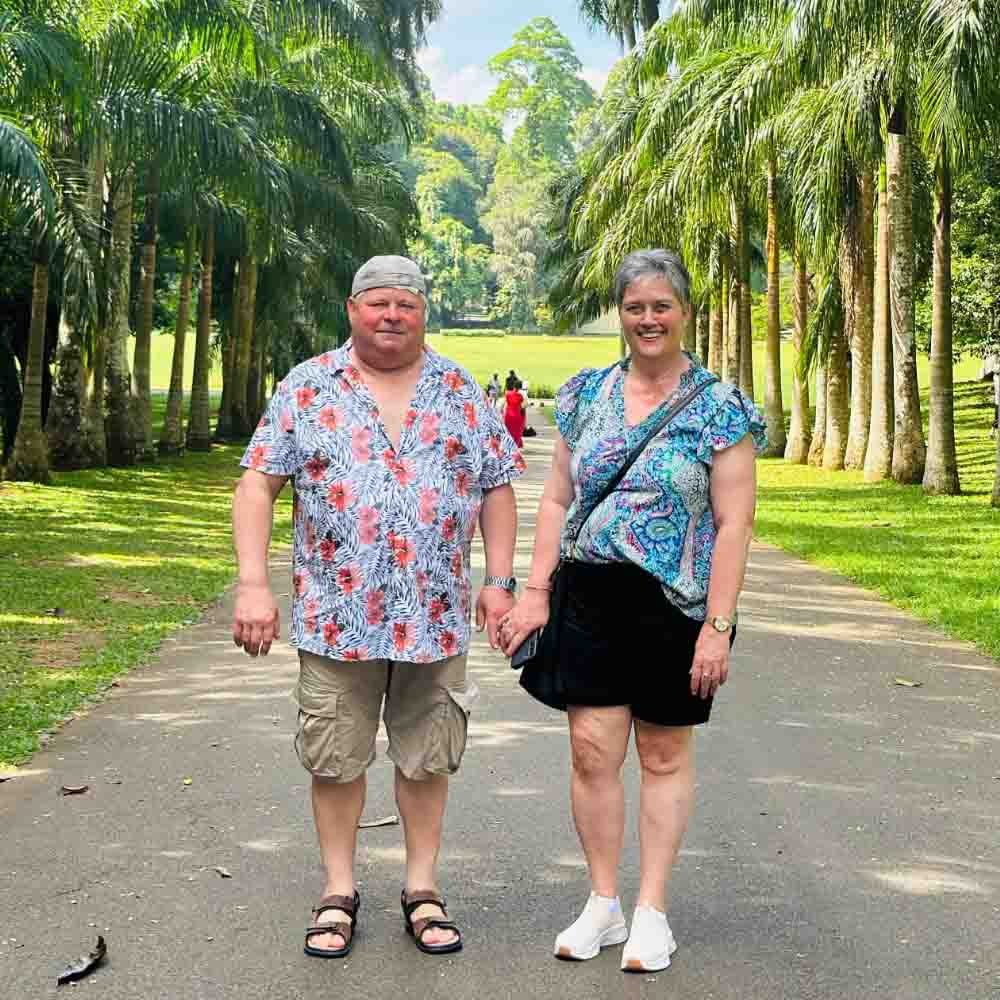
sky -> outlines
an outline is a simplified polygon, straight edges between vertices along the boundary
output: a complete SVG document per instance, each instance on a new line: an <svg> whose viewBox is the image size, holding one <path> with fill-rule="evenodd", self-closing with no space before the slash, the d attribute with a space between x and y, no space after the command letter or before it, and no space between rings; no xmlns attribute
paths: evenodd
<svg viewBox="0 0 1000 1000"><path fill-rule="evenodd" d="M444 14L428 31L427 46L419 55L418 62L429 78L436 98L451 103L479 104L485 100L496 86L496 81L485 68L488 60L509 46L515 33L536 17L549 16L572 44L583 66L581 74L599 93L612 66L620 54L617 42L601 32L592 32L580 17L576 0L444 0Z"/></svg>

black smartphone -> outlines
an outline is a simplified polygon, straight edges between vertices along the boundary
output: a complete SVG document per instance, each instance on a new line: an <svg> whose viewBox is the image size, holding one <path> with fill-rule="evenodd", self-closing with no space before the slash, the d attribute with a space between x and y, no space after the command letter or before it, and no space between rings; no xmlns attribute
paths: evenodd
<svg viewBox="0 0 1000 1000"><path fill-rule="evenodd" d="M517 669L523 666L525 662L533 658L538 653L541 629L537 629L529 635L515 651L511 658L511 668Z"/></svg>

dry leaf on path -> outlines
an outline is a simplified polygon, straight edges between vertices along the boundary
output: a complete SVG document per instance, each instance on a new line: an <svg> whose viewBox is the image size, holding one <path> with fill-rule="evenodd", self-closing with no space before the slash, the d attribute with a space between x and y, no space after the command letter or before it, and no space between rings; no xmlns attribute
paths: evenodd
<svg viewBox="0 0 1000 1000"><path fill-rule="evenodd" d="M64 796L83 794L89 790L89 785L85 784L81 785L61 785L60 794Z"/></svg>
<svg viewBox="0 0 1000 1000"><path fill-rule="evenodd" d="M386 826L399 824L399 817L394 814L389 816L375 820L362 821L358 823L358 828L361 829Z"/></svg>
<svg viewBox="0 0 1000 1000"><path fill-rule="evenodd" d="M0 784L4 783L11 780L16 776L12 775L0 775Z"/></svg>
<svg viewBox="0 0 1000 1000"><path fill-rule="evenodd" d="M894 683L899 686L914 688L921 687L923 682L910 680L902 677L894 677Z"/></svg>
<svg viewBox="0 0 1000 1000"><path fill-rule="evenodd" d="M189 786L193 784L193 779L190 777L185 777L182 781L182 785Z"/></svg>
<svg viewBox="0 0 1000 1000"><path fill-rule="evenodd" d="M66 970L57 979L57 984L61 985L81 979L93 971L105 957L107 952L107 946L103 936L98 936L97 943L94 949L86 956L82 957L75 963L68 966Z"/></svg>
<svg viewBox="0 0 1000 1000"><path fill-rule="evenodd" d="M222 878L229 879L233 877L230 871L224 867L220 866L211 866L211 870L217 872Z"/></svg>

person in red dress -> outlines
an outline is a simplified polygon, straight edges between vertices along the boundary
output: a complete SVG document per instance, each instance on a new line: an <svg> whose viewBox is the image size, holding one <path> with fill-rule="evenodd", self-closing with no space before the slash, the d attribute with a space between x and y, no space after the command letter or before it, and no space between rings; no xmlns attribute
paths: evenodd
<svg viewBox="0 0 1000 1000"><path fill-rule="evenodd" d="M506 391L505 395L506 405L504 415L504 422L507 429L518 448L523 446L523 433L525 428L526 420L524 409L524 397L520 389L520 381L516 387Z"/></svg>

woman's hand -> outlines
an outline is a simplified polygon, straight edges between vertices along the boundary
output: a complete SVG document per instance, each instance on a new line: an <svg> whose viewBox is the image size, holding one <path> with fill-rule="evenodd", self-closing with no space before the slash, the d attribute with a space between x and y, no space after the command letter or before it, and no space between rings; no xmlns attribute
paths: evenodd
<svg viewBox="0 0 1000 1000"><path fill-rule="evenodd" d="M707 622L702 628L697 641L690 674L692 695L704 699L714 696L719 688L728 679L731 631L720 632Z"/></svg>
<svg viewBox="0 0 1000 1000"><path fill-rule="evenodd" d="M527 589L511 610L501 620L500 637L502 649L506 656L511 656L530 634L547 623L549 616L549 593L541 590Z"/></svg>

